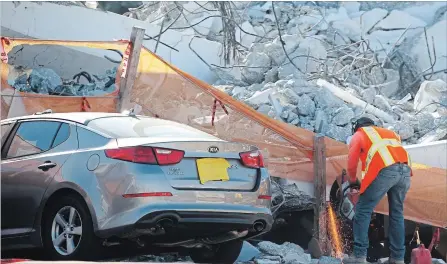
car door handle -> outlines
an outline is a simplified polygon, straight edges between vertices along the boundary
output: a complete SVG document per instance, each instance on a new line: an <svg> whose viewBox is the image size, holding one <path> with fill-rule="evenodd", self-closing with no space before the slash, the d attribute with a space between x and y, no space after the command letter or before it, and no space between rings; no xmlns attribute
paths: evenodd
<svg viewBox="0 0 447 264"><path fill-rule="evenodd" d="M38 166L38 170L39 169L43 171L47 171L52 168L57 166L57 164L53 163L50 161L46 161L46 162Z"/></svg>

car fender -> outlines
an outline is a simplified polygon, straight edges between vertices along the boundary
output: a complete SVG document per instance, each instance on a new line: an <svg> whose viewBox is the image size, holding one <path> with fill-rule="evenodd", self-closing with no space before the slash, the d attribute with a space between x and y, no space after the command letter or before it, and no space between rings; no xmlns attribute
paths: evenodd
<svg viewBox="0 0 447 264"><path fill-rule="evenodd" d="M82 196L87 206L89 211L92 218L93 225L93 229L95 233L98 228L98 223L95 211L91 200L84 189L78 185L72 182L62 182L55 184L50 184L43 197L37 215L34 225L34 231L32 237L33 244L42 245L41 234L41 228L43 213L48 201L53 194L60 190L64 189L68 189L78 193Z"/></svg>

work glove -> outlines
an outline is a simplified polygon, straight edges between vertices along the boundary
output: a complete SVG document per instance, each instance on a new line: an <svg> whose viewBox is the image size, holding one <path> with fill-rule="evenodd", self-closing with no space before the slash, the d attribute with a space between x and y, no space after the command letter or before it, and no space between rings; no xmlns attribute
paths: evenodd
<svg viewBox="0 0 447 264"><path fill-rule="evenodd" d="M350 187L360 187L360 183L361 184L359 180L358 179L357 177L355 181L353 181L350 179L349 178L349 183Z"/></svg>
<svg viewBox="0 0 447 264"><path fill-rule="evenodd" d="M350 179L348 182L349 182L349 186L350 190L348 191L352 192L354 190L359 191L360 189L361 184L359 180L356 177L356 179L353 183Z"/></svg>

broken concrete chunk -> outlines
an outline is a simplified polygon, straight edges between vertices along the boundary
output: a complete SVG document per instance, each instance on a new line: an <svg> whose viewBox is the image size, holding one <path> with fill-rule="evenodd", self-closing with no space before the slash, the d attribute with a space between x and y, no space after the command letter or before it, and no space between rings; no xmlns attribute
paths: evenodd
<svg viewBox="0 0 447 264"><path fill-rule="evenodd" d="M283 111L280 116L282 116L280 117L287 120L289 115L289 111Z"/></svg>
<svg viewBox="0 0 447 264"><path fill-rule="evenodd" d="M416 95L414 99L414 110L419 111L434 112L438 109L439 105L435 103L439 103L439 99L447 93L447 86L445 82L439 79L433 81L424 81L421 85L419 90Z"/></svg>
<svg viewBox="0 0 447 264"><path fill-rule="evenodd" d="M339 141L344 142L346 142L346 140L351 134L351 129L349 126L341 127L334 124L329 124L329 127L327 132L326 133L327 136Z"/></svg>
<svg viewBox="0 0 447 264"><path fill-rule="evenodd" d="M284 256L287 254L292 253L296 253L301 255L304 254L304 250L299 246L295 244L289 242L285 242L281 245L279 245L269 241L261 241L257 246L260 251L267 254L274 256Z"/></svg>
<svg viewBox="0 0 447 264"><path fill-rule="evenodd" d="M278 77L281 79L288 80L298 78L302 75L302 73L290 63L288 63L280 66L278 70Z"/></svg>
<svg viewBox="0 0 447 264"><path fill-rule="evenodd" d="M384 96L390 97L394 95L399 89L399 84L400 76L398 71L391 69L384 69L384 70L386 74L386 80L383 85L379 89Z"/></svg>
<svg viewBox="0 0 447 264"><path fill-rule="evenodd" d="M326 16L325 21L329 23L329 24L334 21L340 20L344 20L349 19L349 17L346 9L342 6L339 8L334 10L333 8L332 10L330 9L328 10L329 15Z"/></svg>
<svg viewBox="0 0 447 264"><path fill-rule="evenodd" d="M412 126L405 122L399 121L392 125L391 131L392 130L399 134L402 140L405 140L411 138L414 134L414 130Z"/></svg>
<svg viewBox="0 0 447 264"><path fill-rule="evenodd" d="M299 99L297 103L297 106L299 114L302 115L306 116L309 115L313 116L315 111L315 104L313 100L306 94L303 94Z"/></svg>
<svg viewBox="0 0 447 264"><path fill-rule="evenodd" d="M291 121L289 123L296 126L297 125L299 124L299 118L296 118Z"/></svg>
<svg viewBox="0 0 447 264"><path fill-rule="evenodd" d="M274 82L278 81L278 67L273 67L265 73L265 77L264 81L267 83L268 82L274 83Z"/></svg>
<svg viewBox="0 0 447 264"><path fill-rule="evenodd" d="M385 111L388 112L392 112L392 108L390 104L387 100L383 95L376 95L374 99L374 103L373 104L380 109Z"/></svg>
<svg viewBox="0 0 447 264"><path fill-rule="evenodd" d="M351 14L353 14L359 12L360 7L360 3L359 3L355 1L351 1L347 2L346 1L341 3L341 6L345 8L347 13L351 16Z"/></svg>
<svg viewBox="0 0 447 264"><path fill-rule="evenodd" d="M315 117L315 126L314 131L324 134L326 134L328 129L328 118L325 112L320 109L319 108L316 112Z"/></svg>
<svg viewBox="0 0 447 264"><path fill-rule="evenodd" d="M447 93L443 93L440 98L439 101L440 104L437 110L437 113L440 115L447 116Z"/></svg>
<svg viewBox="0 0 447 264"><path fill-rule="evenodd" d="M272 111L273 109L273 107L266 104L261 104L257 109L257 111L266 115L268 115L269 111Z"/></svg>
<svg viewBox="0 0 447 264"><path fill-rule="evenodd" d="M247 90L255 92L257 91L261 91L262 90L264 86L261 84L256 83L254 84L253 84L247 87Z"/></svg>
<svg viewBox="0 0 447 264"><path fill-rule="evenodd" d="M302 73L311 72L317 72L321 64L315 59L324 60L327 58L327 51L322 42L316 39L312 38L306 38L300 42L299 46L296 50L289 54L290 58L299 69L298 71ZM306 56L310 56L314 59L310 59ZM291 64L287 59L285 62Z"/></svg>
<svg viewBox="0 0 447 264"><path fill-rule="evenodd" d="M440 259L432 259L432 264L446 264L446 262L444 260Z"/></svg>
<svg viewBox="0 0 447 264"><path fill-rule="evenodd" d="M48 93L53 91L57 86L62 85L62 81L58 74L53 70L48 68L35 68L31 73L29 77L29 82L32 90L36 92L41 93L48 94Z"/></svg>
<svg viewBox="0 0 447 264"><path fill-rule="evenodd" d="M434 121L436 126L442 128L447 128L447 116L442 116L440 117L435 119Z"/></svg>
<svg viewBox="0 0 447 264"><path fill-rule="evenodd" d="M400 121L406 122L409 123L413 123L417 122L417 120L415 116L409 113L402 110L403 111L395 111L399 109L401 109L397 107L392 109L396 112L397 112L400 117Z"/></svg>
<svg viewBox="0 0 447 264"><path fill-rule="evenodd" d="M290 112L288 113L287 122L289 122L293 121L297 119L299 120L299 119L298 115L292 112Z"/></svg>
<svg viewBox="0 0 447 264"><path fill-rule="evenodd" d="M265 53L259 52L251 52L246 58L244 63L245 67L241 70L242 80L247 82L251 84L254 83L261 83L264 78L264 73L268 71L270 66L271 62L270 58Z"/></svg>
<svg viewBox="0 0 447 264"><path fill-rule="evenodd" d="M261 91L263 91L271 88L275 90L277 87L275 83L267 82L269 83L264 83L266 84L262 87Z"/></svg>
<svg viewBox="0 0 447 264"><path fill-rule="evenodd" d="M269 241L263 241L259 243L258 244L257 246L260 251L267 254L277 256L282 256L283 252L283 248L281 246Z"/></svg>
<svg viewBox="0 0 447 264"><path fill-rule="evenodd" d="M342 264L342 263L341 259L339 259L331 257L326 256L322 256L319 260L318 264Z"/></svg>
<svg viewBox="0 0 447 264"><path fill-rule="evenodd" d="M269 95L273 93L274 92L272 88L269 88L269 89L262 91L258 91L253 94L247 101L253 104L261 104L269 102L269 98L268 100Z"/></svg>
<svg viewBox="0 0 447 264"><path fill-rule="evenodd" d="M366 102L370 104L373 104L375 98L377 94L377 93L375 88L369 88L362 91L362 97L365 101Z"/></svg>
<svg viewBox="0 0 447 264"><path fill-rule="evenodd" d="M373 85L377 84L381 84L385 82L387 78L387 75L384 69L379 66L376 66L372 68L370 74L366 74L367 79L363 82L366 84L373 84Z"/></svg>
<svg viewBox="0 0 447 264"><path fill-rule="evenodd" d="M294 112L292 113L298 114L297 106L292 104L287 104L283 106L283 111Z"/></svg>
<svg viewBox="0 0 447 264"><path fill-rule="evenodd" d="M255 262L257 264L280 264L282 263L281 260L277 260L263 259L256 259Z"/></svg>
<svg viewBox="0 0 447 264"><path fill-rule="evenodd" d="M295 79L286 80L288 81L284 84L284 88L289 88L293 90L296 94L300 96L306 93L307 94L311 93L317 89L317 88L308 83L304 76L303 78Z"/></svg>
<svg viewBox="0 0 447 264"><path fill-rule="evenodd" d="M428 24L422 20L418 18L412 16L405 12L398 10L393 10L390 14L389 16L379 22L375 27L375 29L378 29L383 30L381 29L390 30L405 29L408 27L413 28L424 27Z"/></svg>
<svg viewBox="0 0 447 264"><path fill-rule="evenodd" d="M311 262L311 256L308 254L300 254L293 252L294 253L290 253L283 257L283 260L285 264L310 264Z"/></svg>
<svg viewBox="0 0 447 264"><path fill-rule="evenodd" d="M236 96L242 93L245 93L243 92L247 89L245 87L235 86L231 91L231 96Z"/></svg>
<svg viewBox="0 0 447 264"><path fill-rule="evenodd" d="M13 82L8 84L12 86L13 87L15 87L17 85L27 85L28 77L28 75L26 74L22 74L24 75L21 75L16 79L12 81Z"/></svg>
<svg viewBox="0 0 447 264"><path fill-rule="evenodd" d="M315 100L316 104L319 108L323 109L342 106L344 103L341 99L337 97L330 91L326 89L322 89L320 88L315 92L319 95L315 97Z"/></svg>
<svg viewBox="0 0 447 264"><path fill-rule="evenodd" d="M388 11L384 9L379 8L375 8L373 9L364 13L359 17L354 19L354 21L358 21L358 22L361 26L362 30L362 34L365 35L380 21L388 14Z"/></svg>
<svg viewBox="0 0 447 264"><path fill-rule="evenodd" d="M248 261L252 260L257 257L261 254L259 250L248 242L246 241L244 241L242 249L238 258L237 261Z"/></svg>
<svg viewBox="0 0 447 264"><path fill-rule="evenodd" d="M282 105L291 104L296 105L299 103L300 99L300 97L291 89L289 87L278 92L279 99Z"/></svg>
<svg viewBox="0 0 447 264"><path fill-rule="evenodd" d="M286 57L279 38L278 36L274 41L265 45L264 49L266 53L272 60L276 65L280 65L285 61ZM287 53L289 54L295 50L299 43L300 39L298 35L283 35L282 38L284 42L284 47Z"/></svg>
<svg viewBox="0 0 447 264"><path fill-rule="evenodd" d="M432 142L437 141L443 139L447 136L447 127L441 128L443 127L440 127L436 129L431 131L418 140L419 145L420 144L423 144Z"/></svg>
<svg viewBox="0 0 447 264"><path fill-rule="evenodd" d="M361 39L361 31L360 24L357 22L353 20L349 19L350 20L344 20L334 21L332 27L339 33L340 33L348 38L352 41L360 41Z"/></svg>
<svg viewBox="0 0 447 264"><path fill-rule="evenodd" d="M268 255L264 255L260 258L264 259L276 261L280 261L281 263L282 259L281 256L274 256ZM277 218L280 219L282 218Z"/></svg>
<svg viewBox="0 0 447 264"><path fill-rule="evenodd" d="M240 31L242 30L238 27L236 27L236 40L244 46L249 48L256 39L256 36L250 35L252 34L256 34L256 32L253 27L250 23L249 21L244 21L246 22L242 23L241 28L246 32ZM252 33L250 34L248 34L244 32Z"/></svg>
<svg viewBox="0 0 447 264"><path fill-rule="evenodd" d="M434 41L434 44L436 48L436 60L435 64L433 68L434 71L441 71L445 69L447 64L447 48L437 48L440 47L447 47L447 38L445 37L445 33L447 30L447 19L443 19L427 29L427 37L429 41L431 48L431 41L433 37ZM429 56L427 54L427 49L426 45L425 34L421 32L420 36L415 39L415 45L413 45L411 51L411 55L416 59L418 67L423 70L430 68L431 65ZM432 61L434 61L433 54L432 56Z"/></svg>
<svg viewBox="0 0 447 264"><path fill-rule="evenodd" d="M272 118L275 118L277 114L276 113L276 112L273 107L272 108L268 113L267 115Z"/></svg>
<svg viewBox="0 0 447 264"><path fill-rule="evenodd" d="M428 113L421 113L417 115L416 115L414 120L416 121L415 130L417 131L422 135L424 135L434 129L435 129L435 119L432 114Z"/></svg>
<svg viewBox="0 0 447 264"><path fill-rule="evenodd" d="M343 106L335 111L335 114L332 120L333 122L334 123L339 126L344 126L351 123L351 121L354 117L354 112L349 107L345 106Z"/></svg>
<svg viewBox="0 0 447 264"><path fill-rule="evenodd" d="M311 117L309 116L300 116L300 123L303 124L310 124L311 120Z"/></svg>

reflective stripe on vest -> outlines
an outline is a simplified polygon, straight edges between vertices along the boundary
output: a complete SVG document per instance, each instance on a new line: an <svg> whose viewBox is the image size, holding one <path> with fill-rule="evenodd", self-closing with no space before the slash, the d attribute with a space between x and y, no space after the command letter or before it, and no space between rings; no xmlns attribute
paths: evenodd
<svg viewBox="0 0 447 264"><path fill-rule="evenodd" d="M385 166L389 166L395 163L395 161L388 149L388 147L401 147L401 143L395 139L383 139L377 132L374 128L370 127L363 127L363 130L368 137L372 143L371 147L368 151L364 169L362 172L362 180L366 174L368 170L372 160L376 153L380 155L383 162L384 162Z"/></svg>

